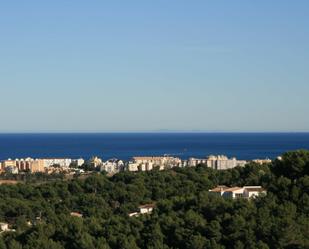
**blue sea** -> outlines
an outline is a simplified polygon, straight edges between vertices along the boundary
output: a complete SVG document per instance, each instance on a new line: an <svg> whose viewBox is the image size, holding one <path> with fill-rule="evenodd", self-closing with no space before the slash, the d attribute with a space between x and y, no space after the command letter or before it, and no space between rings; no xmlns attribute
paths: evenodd
<svg viewBox="0 0 309 249"><path fill-rule="evenodd" d="M223 154L230 157L234 156L240 159L274 158L287 151L302 149L309 149L309 133L112 133L62 134L0 134L0 160L11 158L22 158L27 157L40 158L57 157L82 158L87 159L93 156L99 156L106 160L115 157L121 159L127 160L133 156L168 155L175 156L185 159L191 157L204 157L211 154Z"/></svg>

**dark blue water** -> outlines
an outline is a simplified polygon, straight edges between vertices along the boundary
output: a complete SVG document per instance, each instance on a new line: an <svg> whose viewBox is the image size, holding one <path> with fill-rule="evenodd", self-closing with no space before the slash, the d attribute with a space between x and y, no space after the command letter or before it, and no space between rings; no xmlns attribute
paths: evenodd
<svg viewBox="0 0 309 249"><path fill-rule="evenodd" d="M101 133L99 134L0 134L0 159L30 157L36 158L45 157L62 157L77 158L81 157L87 159L94 155L107 159L114 157L127 160L133 156L156 155L162 155L167 154L177 156L182 158L195 157L204 157L210 154L223 154L230 157L235 156L240 159L270 158L274 158L286 151L301 149L309 149L309 133Z"/></svg>

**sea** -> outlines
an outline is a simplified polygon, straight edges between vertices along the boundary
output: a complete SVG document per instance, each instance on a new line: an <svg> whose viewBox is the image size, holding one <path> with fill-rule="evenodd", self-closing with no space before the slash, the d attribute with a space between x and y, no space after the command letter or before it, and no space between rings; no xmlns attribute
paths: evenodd
<svg viewBox="0 0 309 249"><path fill-rule="evenodd" d="M195 133L160 133L157 132L153 133L61 133L57 134L53 133L39 134L0 134L0 160L11 158L13 159L30 157L35 158L81 158L88 159L94 156L98 156L106 160L112 158L127 160L134 156L161 156L166 155L179 157L185 159L190 157L203 158L209 155L225 155L245 160L270 158L273 159L285 152L301 149L309 149L309 133Z"/></svg>

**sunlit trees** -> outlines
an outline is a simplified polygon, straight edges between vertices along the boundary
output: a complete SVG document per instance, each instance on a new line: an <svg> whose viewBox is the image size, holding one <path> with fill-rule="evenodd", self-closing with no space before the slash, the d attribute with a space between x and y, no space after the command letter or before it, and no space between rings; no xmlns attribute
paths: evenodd
<svg viewBox="0 0 309 249"><path fill-rule="evenodd" d="M252 163L246 166L218 172L203 165L192 168L176 168L164 171L136 172L122 172L109 178L103 174L94 174L83 180L75 179L68 181L59 180L50 182L37 184L33 178L31 183L12 186L0 186L0 221L7 222L17 231L0 233L0 249L27 249L38 248L59 249L63 248L134 249L166 249L170 248L191 249L207 248L216 249L241 248L267 249L284 248L307 248L309 244L309 177L308 173L309 151L297 151L284 154L281 160L277 160L272 164L259 165ZM267 189L267 195L253 200L232 200L209 194L208 189L219 184L235 186L240 185L261 185ZM129 217L128 213L136 211L138 205L146 203L155 203L156 207L151 215L142 215L138 217ZM71 217L70 212L79 212L83 217Z"/></svg>

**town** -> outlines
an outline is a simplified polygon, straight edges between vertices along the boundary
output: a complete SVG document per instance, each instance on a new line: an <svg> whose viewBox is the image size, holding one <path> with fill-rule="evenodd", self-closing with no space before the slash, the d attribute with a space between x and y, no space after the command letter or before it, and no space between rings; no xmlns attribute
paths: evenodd
<svg viewBox="0 0 309 249"><path fill-rule="evenodd" d="M81 174L86 173L86 168L90 166L96 171L105 172L111 176L122 171L128 171L133 172L170 169L176 167L195 167L201 164L205 165L210 168L217 170L225 170L234 168L238 166L243 167L250 161L238 160L234 157L232 158L222 155L215 156L211 155L203 159L191 158L187 160L183 160L177 157L165 156L149 156L133 157L130 161L125 161L114 158L104 161L98 157L94 157L86 161L81 158L77 159L63 158L43 158L35 159L31 158L19 159L9 159L1 161L0 166L0 173L17 174L34 173L44 173L49 174L53 173L76 174ZM226 199L245 199L249 200L261 195L266 195L267 191L261 186L246 186L240 187L236 186L230 187L223 185L219 185L214 188L207 191L211 194L221 196ZM133 212L126 214L130 217L137 217L143 215L150 215L156 207L156 203L152 202L141 205ZM0 234L7 232L15 232L16 230L12 228L12 224L2 221L0 224ZM42 215L38 215L33 221L27 220L27 226L32 226L41 223ZM271 163L271 159L257 159L252 161L259 165ZM70 216L78 218L84 218L83 212L71 211ZM0 184L14 184L18 182L7 180L0 180Z"/></svg>
<svg viewBox="0 0 309 249"><path fill-rule="evenodd" d="M135 172L139 171L162 170L178 167L194 167L200 164L207 165L207 167L218 170L224 170L234 168L238 166L243 167L250 161L242 160L238 160L234 157L232 158L222 155L215 156L213 155L200 159L196 158L190 158L185 160L175 157L165 155L163 156L144 156L134 157L130 160L126 161L114 158L104 161L98 157L93 157L87 161L81 158L77 159L63 158L39 158L35 159L31 158L17 159L8 159L0 162L0 173L18 174L29 173L45 173L49 174L53 173L76 174L82 174L88 171L103 171L110 175L112 175L122 171L128 171ZM256 159L252 161L258 164L270 163L271 159Z"/></svg>
<svg viewBox="0 0 309 249"><path fill-rule="evenodd" d="M168 241L157 240L156 245L167 243L170 248L198 249L207 248L219 248L190 245L186 247L178 246L188 241L187 233L198 231L205 231L205 243L211 244L212 234L220 235L213 244L224 244L227 249L234 237L223 238L241 230L249 229L252 233L246 240L254 242L266 224L270 224L262 232L266 234L265 243L276 246L270 248L282 248L280 240L283 231L289 232L286 238L290 238L290 231L296 227L297 231L305 231L301 238L300 245L306 245L308 238L306 217L307 205L309 152L304 150L285 153L275 160L266 159L246 161L220 156L210 156L200 159L191 158L186 160L166 155L161 157L135 157L127 161L114 159L103 160L95 156L89 160L53 158L5 160L1 162L4 178L0 182L1 193L0 212L0 242L5 245L4 249L15 248L103 248L117 249L146 248L142 245L132 247L129 243L124 248L119 240L126 239L135 233L147 242L155 236L166 234ZM75 177L55 178L49 172L70 172L74 174L79 170L85 173ZM276 233L274 238L267 236L271 227L281 228ZM44 244L47 236L52 243L37 247L33 247L37 241ZM86 234L90 240L80 240L77 233ZM11 180L9 170L15 170L13 177L24 181ZM96 242L98 233L102 234L103 241ZM76 247L69 247L73 239L78 242ZM50 181L41 180L40 176L51 177ZM232 248L268 248L244 246ZM25 242L27 246L12 247L11 244L24 245ZM99 243L105 243L106 247L98 247ZM61 247L52 247L57 242ZM110 239L108 234L117 236ZM178 238L176 244L172 238ZM42 175L38 172L48 172ZM289 192L289 187L295 191ZM37 171L39 164L41 171Z"/></svg>

